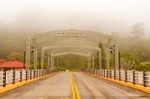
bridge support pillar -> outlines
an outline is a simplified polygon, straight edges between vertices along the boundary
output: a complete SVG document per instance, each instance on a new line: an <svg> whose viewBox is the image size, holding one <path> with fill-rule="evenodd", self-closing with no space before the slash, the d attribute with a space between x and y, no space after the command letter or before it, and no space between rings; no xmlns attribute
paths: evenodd
<svg viewBox="0 0 150 99"><path fill-rule="evenodd" d="M95 65L94 55L92 55L92 69L96 69L95 68L94 64Z"/></svg>
<svg viewBox="0 0 150 99"><path fill-rule="evenodd" d="M102 69L102 56L101 51L98 52L99 60L98 58L99 62L99 69Z"/></svg>
<svg viewBox="0 0 150 99"><path fill-rule="evenodd" d="M26 60L25 58L26 62L25 66L26 64L26 69L29 69L30 65L30 57L31 49L30 51L31 47L30 44L31 46L30 42L31 43L29 39L28 38L26 49Z"/></svg>
<svg viewBox="0 0 150 99"><path fill-rule="evenodd" d="M52 69L54 66L54 60L53 53L51 53L51 57L50 61L52 61L50 63L52 64L50 65Z"/></svg>
<svg viewBox="0 0 150 99"><path fill-rule="evenodd" d="M116 44L114 49L115 51L114 50L115 53L115 69L119 69L119 53L118 46Z"/></svg>
<svg viewBox="0 0 150 99"><path fill-rule="evenodd" d="M55 63L54 66L59 67L58 60L59 62L58 57L55 57L54 60Z"/></svg>
<svg viewBox="0 0 150 99"><path fill-rule="evenodd" d="M110 64L109 61L110 49L108 48L106 48L106 69L109 69Z"/></svg>
<svg viewBox="0 0 150 99"><path fill-rule="evenodd" d="M44 51L42 49L41 54L41 69L43 69L44 61Z"/></svg>
<svg viewBox="0 0 150 99"><path fill-rule="evenodd" d="M34 51L34 69L37 69L37 59L38 61L37 56L37 48L36 48L32 51Z"/></svg>
<svg viewBox="0 0 150 99"><path fill-rule="evenodd" d="M89 56L87 59L87 68L90 69L91 65L91 58Z"/></svg>
<svg viewBox="0 0 150 99"><path fill-rule="evenodd" d="M48 63L47 63L49 70L50 68L50 55L48 53L48 61L47 59Z"/></svg>

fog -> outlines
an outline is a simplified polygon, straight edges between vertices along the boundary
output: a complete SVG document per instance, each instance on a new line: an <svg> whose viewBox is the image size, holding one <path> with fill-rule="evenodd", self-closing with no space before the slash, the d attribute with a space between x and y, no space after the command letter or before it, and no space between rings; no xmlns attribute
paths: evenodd
<svg viewBox="0 0 150 99"><path fill-rule="evenodd" d="M71 12L68 11L60 12L59 11L53 12L48 11L48 10L41 7L33 6L35 7L29 7L25 8L17 15L15 19L8 22L2 21L1 22L1 28L12 32L12 31L16 32L28 33L28 32L32 33L45 32L54 30L67 29L73 29L90 30L104 33L109 34L112 32L118 32L126 34L128 31L129 26L125 23L122 21L118 20L114 18L105 17L102 15L98 15L94 13L82 12L77 11Z"/></svg>
<svg viewBox="0 0 150 99"><path fill-rule="evenodd" d="M66 29L74 29L91 30L108 34L110 34L113 32L117 32L124 36L124 35L129 34L130 30L132 26L133 25L139 22L141 22L144 26L146 36L150 34L150 27L149 29L150 23L150 5L150 1L146 0L126 0L122 1L118 0L88 0L84 1L78 0L62 0L64 1L56 0L20 0L1 0L0 3L0 30L3 32L2 30L13 32L27 33L32 32L42 32L55 30Z"/></svg>
<svg viewBox="0 0 150 99"><path fill-rule="evenodd" d="M83 30L88 30L97 32L105 34L111 35L115 38L120 42L120 49L125 50L129 50L136 46L136 41L142 42L143 47L146 51L150 50L148 46L150 33L150 1L148 0L91 0L0 0L0 46L1 46L0 50L0 54L1 58L6 58L13 51L18 52L23 50L25 46L25 42L27 34L35 33L39 33L56 30L72 29ZM135 37L133 42L133 37L131 33L134 25L138 23L142 24L143 35L139 35L141 39L135 39ZM4 51L8 51L5 54Z"/></svg>

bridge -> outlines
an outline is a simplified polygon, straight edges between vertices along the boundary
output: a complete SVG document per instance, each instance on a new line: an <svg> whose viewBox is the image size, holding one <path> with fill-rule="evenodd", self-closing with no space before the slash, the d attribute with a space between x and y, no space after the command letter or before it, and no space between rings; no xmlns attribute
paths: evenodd
<svg viewBox="0 0 150 99"><path fill-rule="evenodd" d="M95 32L90 31L76 30L58 30L60 31L55 31L44 33L35 34L28 37L27 42L26 48L24 52L24 60L26 69L18 70L12 69L14 70L6 70L0 71L0 99L121 99L119 98L128 99L150 99L150 72L144 71L128 70L124 70L120 62L120 53L119 49L118 42L110 36ZM62 71L58 63L60 62L59 57L64 55L74 55L83 56L87 60L85 65L81 69L80 71L68 71L70 70ZM112 64L110 60L113 60Z"/></svg>

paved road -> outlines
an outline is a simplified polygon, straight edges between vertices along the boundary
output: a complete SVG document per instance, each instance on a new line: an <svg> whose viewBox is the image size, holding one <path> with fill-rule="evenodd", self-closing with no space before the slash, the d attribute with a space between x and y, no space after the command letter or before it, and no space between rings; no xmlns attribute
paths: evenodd
<svg viewBox="0 0 150 99"><path fill-rule="evenodd" d="M113 83L111 83L111 82L96 78L93 77L82 73L74 73L75 78L80 92L81 99L150 99L150 94L146 94L142 92L126 87Z"/></svg>
<svg viewBox="0 0 150 99"><path fill-rule="evenodd" d="M0 94L0 99L70 99L72 98L71 94L72 96L70 81L70 73L68 72L63 72L48 78L41 81L37 81L31 84L18 88L14 90L1 95ZM95 78L91 76L86 75L75 71L74 76L80 93L81 99L150 99L150 95L148 94L125 87L122 86L108 81L103 81L105 80Z"/></svg>
<svg viewBox="0 0 150 99"><path fill-rule="evenodd" d="M72 95L71 90L70 80L69 76L70 78L70 73L68 72L63 72L61 73L60 73L48 78L41 81L37 81L33 83L19 88L1 95L0 98L1 99L71 99L71 93Z"/></svg>

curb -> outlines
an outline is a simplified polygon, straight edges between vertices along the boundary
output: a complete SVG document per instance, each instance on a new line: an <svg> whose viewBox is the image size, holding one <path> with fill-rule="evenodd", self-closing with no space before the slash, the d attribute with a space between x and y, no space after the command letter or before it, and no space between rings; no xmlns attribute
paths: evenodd
<svg viewBox="0 0 150 99"><path fill-rule="evenodd" d="M20 82L18 82L14 84L10 84L5 87L0 87L0 94L4 93L17 88L28 84L38 80L46 78L50 76L52 76L60 72L54 72L56 73L52 73L38 78L34 78L34 79Z"/></svg>
<svg viewBox="0 0 150 99"><path fill-rule="evenodd" d="M118 84L132 88L137 90L145 92L150 94L150 87L145 87L141 85L137 84L135 84L128 82L116 80L109 78L104 77L97 75L84 72L82 72L82 73L92 76L104 79L105 80L107 80Z"/></svg>

